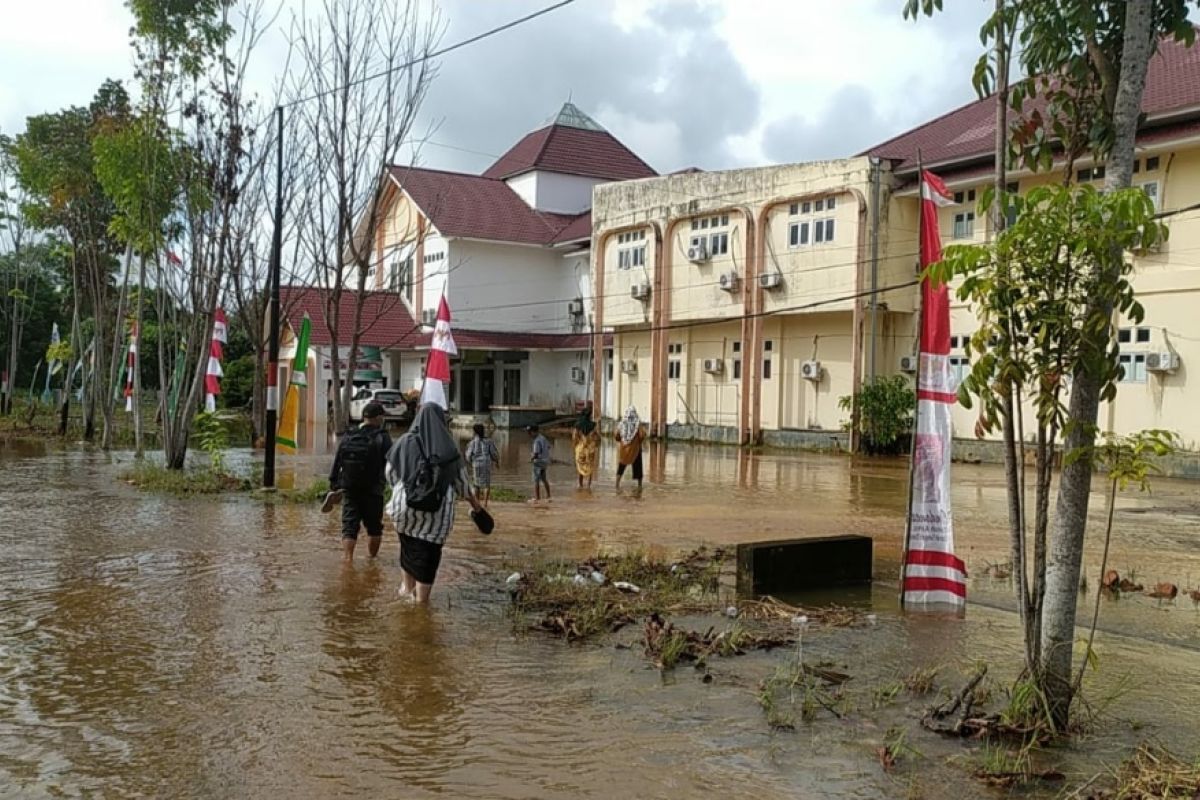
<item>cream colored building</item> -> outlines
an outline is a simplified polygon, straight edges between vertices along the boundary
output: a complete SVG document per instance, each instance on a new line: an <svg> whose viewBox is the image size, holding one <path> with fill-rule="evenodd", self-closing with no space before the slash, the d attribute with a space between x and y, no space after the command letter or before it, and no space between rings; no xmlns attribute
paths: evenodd
<svg viewBox="0 0 1200 800"><path fill-rule="evenodd" d="M809 441L846 428L851 414L838 404L871 376L904 373L914 349L917 245L916 177L918 157L954 191L956 204L939 212L943 245L985 241L992 232L977 203L992 179L993 100L973 102L850 159L717 172L693 172L601 185L594 189L592 255L596 331L612 331L611 351L596 347L594 402L611 418L633 403L656 434L695 435L732 442L783 441L770 432L799 431ZM1157 252L1136 254L1134 285L1147 316L1139 326L1117 319L1124 372L1115 401L1101 408L1100 427L1122 433L1151 427L1175 430L1191 448L1200 442L1200 382L1188 375L1200 371L1200 213L1200 122L1200 58L1176 44L1164 42L1150 65L1134 179L1169 216L1170 238ZM964 374L970 367L962 344L979 326L970 308L956 301L952 310L953 364ZM1063 176L1013 171L1009 186L1019 192ZM953 416L958 438L975 438L975 413L960 407ZM1076 163L1076 181L1103 181L1103 165Z"/></svg>
<svg viewBox="0 0 1200 800"><path fill-rule="evenodd" d="M911 350L915 259L915 205L892 199L890 172L874 159L864 158L720 172L692 172L605 185L594 189L593 248L597 328L613 332L611 352L598 351L596 403L610 418L632 403L660 436L672 425L721 430L724 440L757 441L764 430L842 431L849 418L838 399L853 392L871 366L888 373L900 353ZM871 308L872 289L881 307Z"/></svg>

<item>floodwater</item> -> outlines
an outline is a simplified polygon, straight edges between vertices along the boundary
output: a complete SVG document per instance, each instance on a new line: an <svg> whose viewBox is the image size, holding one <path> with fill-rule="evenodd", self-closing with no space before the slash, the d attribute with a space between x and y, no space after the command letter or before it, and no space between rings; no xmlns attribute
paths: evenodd
<svg viewBox="0 0 1200 800"><path fill-rule="evenodd" d="M0 650L0 797L350 797L597 798L994 797L967 775L973 746L939 739L916 728L917 702L870 711L871 688L920 666L943 665L944 685L956 687L974 662L986 660L1001 683L1010 680L1019 658L1019 637L1007 585L983 576L985 565L1007 559L1002 471L955 465L953 498L959 547L972 572L971 604L964 619L898 614L894 582L903 524L904 464L678 445L650 451L645 491L612 491L613 451L606 446L593 494L577 494L570 465L551 467L556 497L547 508L494 503L497 532L484 538L462 523L450 541L431 609L396 605L396 544L390 534L377 563L339 564L336 515L248 498L178 499L144 495L116 480L129 455L0 446ZM853 675L849 691L868 710L773 733L755 702L755 687L789 654L761 653L711 663L714 681L704 685L690 668L662 677L633 649L603 644L575 646L513 629L500 584L513 563L536 556L583 556L602 548L641 547L671 553L698 545L850 532L875 538L877 584L849 599L874 608L878 625L848 630L813 630L803 642L808 661L831 660ZM1192 716L1200 703L1200 613L1184 595L1172 604L1137 596L1104 602L1092 698L1112 700L1111 716L1087 738L1053 753L1055 764L1081 783L1149 735L1192 757L1200 748ZM1160 480L1152 496L1126 494L1119 499L1111 565L1149 585L1165 579L1190 589L1200 582L1200 486ZM503 436L498 483L528 492L527 438ZM902 726L918 755L892 775L882 773L874 753L889 726ZM326 459L309 456L286 463L280 481L304 484L324 471ZM1092 541L1086 558L1094 592L1100 543ZM555 441L555 457L569 462L567 442ZM634 643L639 632L630 627L617 640Z"/></svg>

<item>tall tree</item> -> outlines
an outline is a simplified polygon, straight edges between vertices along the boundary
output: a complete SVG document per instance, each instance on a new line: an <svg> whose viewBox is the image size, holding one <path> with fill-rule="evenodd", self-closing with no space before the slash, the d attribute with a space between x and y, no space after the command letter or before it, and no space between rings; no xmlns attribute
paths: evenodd
<svg viewBox="0 0 1200 800"><path fill-rule="evenodd" d="M1019 30L1020 62L1027 79L1013 87L1011 106L1018 113L1009 133L1011 157L1034 169L1063 168L1065 182L1071 182L1074 159L1086 154L1107 163L1105 192L1114 192L1130 186L1138 124L1149 62L1163 36L1191 45L1196 35L1187 13L1198 4L1191 0L1015 0L1000 6L981 32L984 42L1002 40L1005 30ZM1066 723L1073 698L1071 671L1078 587L1089 502L1099 402L1115 395L1119 352L1112 320L1115 305L1123 300L1112 291L1095 291L1075 317L1059 319L1057 324L1086 324L1076 357L1048 376L1060 385L1070 375L1070 396L1064 417L1047 416L1054 423L1039 429L1032 570L1027 589L1025 566L1015 545L1019 599L1025 624L1027 668L1041 686L1056 722ZM1102 288L1122 286L1126 269L1123 246L1131 241L1127 231L1113 231L1111 236L1094 236L1090 244L1103 250L1086 254ZM1051 454L1061 429L1067 457L1060 480L1052 536L1048 537ZM1025 522L1024 480L1016 487L1010 482L1010 527L1023 533ZM1005 414L1006 441L1022 442L1020 393ZM991 91L995 74L985 55L975 70L974 83L982 95ZM941 0L907 0L905 15L931 14L942 7ZM1020 381L1001 380L997 386L1010 404ZM1016 343L1016 320L1009 319L996 330Z"/></svg>
<svg viewBox="0 0 1200 800"><path fill-rule="evenodd" d="M384 223L391 186L387 168L396 163L404 146L414 147L416 117L436 72L429 58L439 39L442 27L437 13L425 14L420 0L325 0L317 17L295 21L291 40L300 64L289 82L289 113L296 115L302 144L297 156L305 166L295 208L305 222L299 230L303 257L311 264L316 284L327 287L325 320L331 340L334 429L341 432L347 425L357 353L363 331L375 321L364 318L368 273L377 260L377 239ZM342 319L342 301L346 291L354 294L350 320ZM344 373L338 353L347 352Z"/></svg>

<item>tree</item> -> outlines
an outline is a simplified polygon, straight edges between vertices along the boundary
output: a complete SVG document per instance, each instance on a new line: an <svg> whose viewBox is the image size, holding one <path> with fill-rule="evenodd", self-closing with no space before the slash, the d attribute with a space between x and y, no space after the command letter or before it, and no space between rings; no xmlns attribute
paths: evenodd
<svg viewBox="0 0 1200 800"><path fill-rule="evenodd" d="M18 183L28 196L23 209L31 225L42 231L60 233L70 249L72 282L71 293L74 303L72 344L75 352L85 352L78 337L86 301L93 328L91 377L85 393L84 439L93 439L95 412L99 407L104 424L102 442L109 447L113 431L113 385L116 376L114 355L118 340L116 320L110 309L116 246L108 230L115 210L95 177L91 143L97 131L129 114L128 97L118 82L108 80L101 85L89 107L73 107L28 118L25 132L16 137L11 148Z"/></svg>
<svg viewBox="0 0 1200 800"><path fill-rule="evenodd" d="M328 287L325 318L331 342L334 429L346 428L361 333L375 321L364 319L368 271L376 262L377 238L385 218L388 196L396 190L387 175L404 145L412 146L416 116L435 75L429 57L440 36L441 26L437 15L423 16L419 0L326 0L317 18L295 22L291 39L301 65L289 85L290 104L302 138L296 157L305 165L295 210L306 223L299 229L301 251L313 268L315 283ZM349 326L341 318L341 301L345 291L353 292L355 300ZM344 345L347 355L344 376L338 356Z"/></svg>
<svg viewBox="0 0 1200 800"><path fill-rule="evenodd" d="M1015 0L1000 7L980 32L985 43L1019 28L1020 62L1027 79L1012 88L1010 104L1017 114L1009 133L1010 156L1035 169L1050 169L1059 160L1069 183L1074 159L1085 152L1107 163L1105 192L1116 192L1131 185L1134 149L1148 64L1161 37L1170 36L1191 46L1196 33L1188 18L1190 0ZM1072 380L1063 443L1069 456L1062 470L1054 518L1054 535L1048 540L1035 523L1033 584L1025 591L1026 574L1018 574L1018 591L1026 614L1032 601L1042 612L1026 617L1026 652L1057 724L1066 723L1073 696L1071 673L1077 594L1090 493L1097 414L1101 398L1115 390L1112 378L1117 349L1111 318L1117 300L1110 291L1100 291L1088 299L1088 309L1079 317L1090 325L1068 372L1055 372L1055 380ZM1099 278L1096 286L1111 287L1120 283L1127 267L1120 237L1137 234L1121 231L1092 241L1108 248L1104 253L1090 253ZM1023 479L1020 487L1009 486L1010 528L1024 529ZM990 92L995 72L985 54L974 72L974 83L982 95ZM905 15L930 14L941 8L941 0L907 0ZM1039 510L1048 503L1048 488L1035 501L1039 523L1049 525L1049 518ZM1108 209L1127 221L1137 215L1128 199L1123 207ZM1046 566L1043 584L1035 568L1044 558ZM1004 417L1011 420L1019 415L1019 405ZM1006 427L1005 442L1015 441ZM1050 482L1039 470L1038 481Z"/></svg>

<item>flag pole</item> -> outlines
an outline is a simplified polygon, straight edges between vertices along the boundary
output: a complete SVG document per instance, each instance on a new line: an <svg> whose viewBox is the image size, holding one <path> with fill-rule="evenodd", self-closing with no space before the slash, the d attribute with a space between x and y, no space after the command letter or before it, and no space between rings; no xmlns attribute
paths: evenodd
<svg viewBox="0 0 1200 800"><path fill-rule="evenodd" d="M900 569L899 594L899 603L902 610L905 606L905 582L908 554L912 530L913 492L915 473L915 457L917 446L917 433L919 429L920 401L919 397L922 372L921 342L924 325L924 279L922 275L918 283L916 324L916 351L917 355L914 385L914 393L915 399L909 457L905 530ZM922 271L924 213L924 186L925 182L922 155L919 148L918 153L918 216L917 220L918 242L918 276Z"/></svg>

